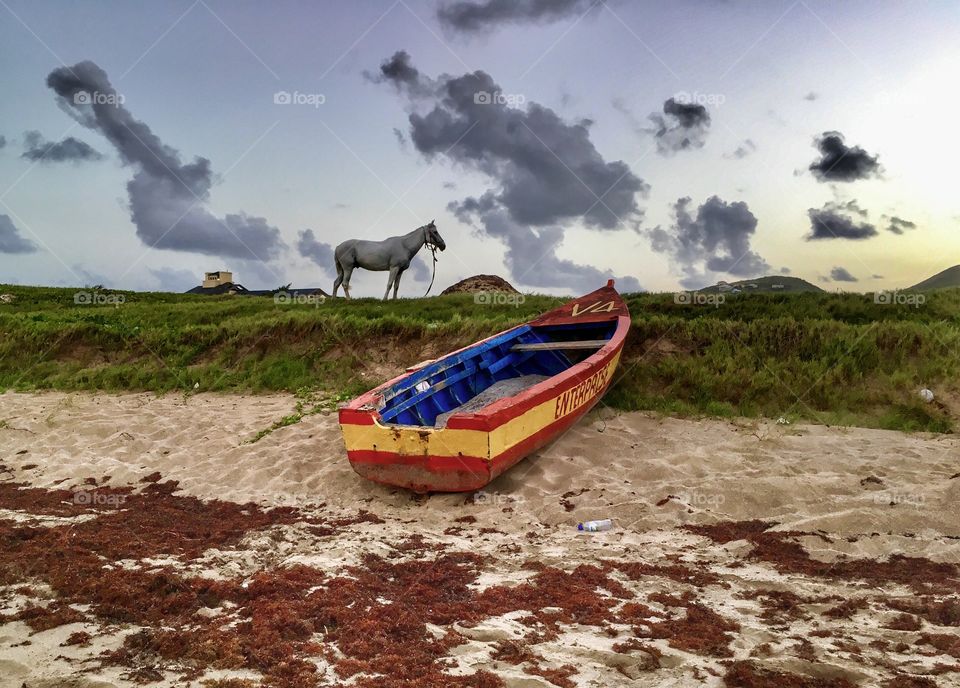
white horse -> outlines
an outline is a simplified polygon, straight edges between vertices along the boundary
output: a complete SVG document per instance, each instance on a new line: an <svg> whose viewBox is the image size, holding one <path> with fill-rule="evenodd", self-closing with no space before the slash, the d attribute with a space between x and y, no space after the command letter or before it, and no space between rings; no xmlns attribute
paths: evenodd
<svg viewBox="0 0 960 688"><path fill-rule="evenodd" d="M382 241L348 240L338 245L334 253L337 275L333 289L333 297L337 296L338 290L342 283L346 298L350 298L349 289L352 272L357 267L373 271L390 271L384 300L388 299L391 286L393 287L393 296L396 300L401 276L419 250L425 245L432 250L445 250L446 245L436 228L435 223L432 219L429 224L422 226L403 236L391 237Z"/></svg>

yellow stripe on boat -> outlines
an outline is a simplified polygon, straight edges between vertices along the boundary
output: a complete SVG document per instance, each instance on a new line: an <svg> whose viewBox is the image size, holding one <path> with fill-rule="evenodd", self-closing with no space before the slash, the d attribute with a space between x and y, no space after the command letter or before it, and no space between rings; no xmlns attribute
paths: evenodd
<svg viewBox="0 0 960 688"><path fill-rule="evenodd" d="M373 425L361 425L345 424L341 426L348 451L377 451L394 453L405 456L456 456L461 455L488 459L498 456L524 440L578 409L595 397L609 384L620 359L619 351L605 366L582 382L554 397L543 402L490 431L467 429L385 426L375 419Z"/></svg>

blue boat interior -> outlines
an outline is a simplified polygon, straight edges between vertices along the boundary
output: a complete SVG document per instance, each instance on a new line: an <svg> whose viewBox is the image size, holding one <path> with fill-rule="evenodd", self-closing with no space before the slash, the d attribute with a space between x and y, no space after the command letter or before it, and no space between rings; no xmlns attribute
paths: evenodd
<svg viewBox="0 0 960 688"><path fill-rule="evenodd" d="M439 415L453 411L500 381L531 375L550 377L560 373L593 354L613 336L616 326L615 321L539 326L524 325L432 362L404 377L383 392L383 405L378 409L383 423L396 425L426 427L435 426Z"/></svg>

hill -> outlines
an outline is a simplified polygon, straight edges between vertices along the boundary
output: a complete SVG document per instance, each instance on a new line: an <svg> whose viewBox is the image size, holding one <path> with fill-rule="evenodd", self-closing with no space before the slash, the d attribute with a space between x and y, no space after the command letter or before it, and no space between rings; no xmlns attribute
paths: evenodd
<svg viewBox="0 0 960 688"><path fill-rule="evenodd" d="M466 278L443 290L442 295L461 293L495 292L516 293L520 293L511 284L504 279L496 275L485 275L481 274Z"/></svg>
<svg viewBox="0 0 960 688"><path fill-rule="evenodd" d="M910 290L925 290L960 287L960 265L956 265L941 272L911 287Z"/></svg>
<svg viewBox="0 0 960 688"><path fill-rule="evenodd" d="M823 293L824 290L800 278L785 276L767 276L758 278L731 282L719 282L715 285L709 286L698 291L708 293L716 293L727 290L722 285L728 285L731 289L739 289L744 293L801 293L808 292Z"/></svg>

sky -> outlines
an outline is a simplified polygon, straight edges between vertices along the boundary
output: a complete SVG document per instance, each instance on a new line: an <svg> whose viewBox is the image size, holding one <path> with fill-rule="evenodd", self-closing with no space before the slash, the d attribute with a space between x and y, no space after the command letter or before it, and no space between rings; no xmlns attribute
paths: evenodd
<svg viewBox="0 0 960 688"><path fill-rule="evenodd" d="M209 0L159 2L0 0L0 282L181 292L200 283L203 271L228 270L247 288L333 287L335 246L349 239L377 240L408 233L434 220L448 248L438 255L436 291L471 274L499 274L525 292L584 294L613 276L622 290L674 291L766 275L793 275L830 290L859 291L906 287L960 262L960 200L955 169L960 137L949 132L960 106L960 4L955 2L679 0L669 3L620 0L365 0L361 2ZM422 296L431 276L426 248L401 278L400 296ZM388 275L358 270L350 280L353 296L382 296Z"/></svg>

